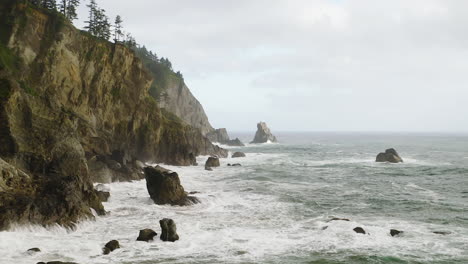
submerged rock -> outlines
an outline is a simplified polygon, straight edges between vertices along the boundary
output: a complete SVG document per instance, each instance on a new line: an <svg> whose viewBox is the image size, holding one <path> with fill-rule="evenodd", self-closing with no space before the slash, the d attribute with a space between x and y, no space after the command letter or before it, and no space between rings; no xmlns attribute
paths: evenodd
<svg viewBox="0 0 468 264"><path fill-rule="evenodd" d="M154 238L157 234L154 230L150 229L144 229L139 231L139 235L137 239L135 240L139 241L143 241L147 242L153 240Z"/></svg>
<svg viewBox="0 0 468 264"><path fill-rule="evenodd" d="M227 166L238 167L243 166L239 163L231 164L229 163L228 162Z"/></svg>
<svg viewBox="0 0 468 264"><path fill-rule="evenodd" d="M167 241L174 242L177 240L179 240L179 237L177 233L176 226L175 222L171 219L165 218L161 220L159 220L162 232L160 238L163 241Z"/></svg>
<svg viewBox="0 0 468 264"><path fill-rule="evenodd" d="M253 140L251 143L265 143L269 141L272 142L277 142L277 140L275 136L273 135L265 122L261 122L257 124L257 131Z"/></svg>
<svg viewBox="0 0 468 264"><path fill-rule="evenodd" d="M241 152L236 152L232 154L232 158L246 157L245 153Z"/></svg>
<svg viewBox="0 0 468 264"><path fill-rule="evenodd" d="M206 162L205 165L205 167L218 167L220 166L220 162L218 157L209 157Z"/></svg>
<svg viewBox="0 0 468 264"><path fill-rule="evenodd" d="M403 235L403 231L400 231L395 229L391 229L390 232L390 234L392 237L401 235L402 233Z"/></svg>
<svg viewBox="0 0 468 264"><path fill-rule="evenodd" d="M153 201L157 204L184 205L190 205L199 202L197 198L188 196L180 182L178 174L159 166L154 167L145 167L144 170L146 181L147 189L150 196Z"/></svg>
<svg viewBox="0 0 468 264"><path fill-rule="evenodd" d="M42 251L38 248L31 248L27 250L27 253L32 254L37 253Z"/></svg>
<svg viewBox="0 0 468 264"><path fill-rule="evenodd" d="M106 244L103 249L103 254L106 255L119 248L120 248L120 245L118 241L116 240L112 240L107 243Z"/></svg>
<svg viewBox="0 0 468 264"><path fill-rule="evenodd" d="M351 221L349 219L345 218L339 218L335 217L331 219L330 218L329 222L334 221Z"/></svg>
<svg viewBox="0 0 468 264"><path fill-rule="evenodd" d="M213 171L214 170L210 167L205 166L205 170L209 171Z"/></svg>
<svg viewBox="0 0 468 264"><path fill-rule="evenodd" d="M452 233L448 231L435 231L432 233L440 235L449 235Z"/></svg>
<svg viewBox="0 0 468 264"><path fill-rule="evenodd" d="M357 227L352 230L355 231L357 233L362 234L366 234L366 231L361 227Z"/></svg>
<svg viewBox="0 0 468 264"><path fill-rule="evenodd" d="M383 162L398 163L403 162L402 158L399 156L395 149L391 148L389 149L388 149L384 152L378 154L376 158L376 162Z"/></svg>

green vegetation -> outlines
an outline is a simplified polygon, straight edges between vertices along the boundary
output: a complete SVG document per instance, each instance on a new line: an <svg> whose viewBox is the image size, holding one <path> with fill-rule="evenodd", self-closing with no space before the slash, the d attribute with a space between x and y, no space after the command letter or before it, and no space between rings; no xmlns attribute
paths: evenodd
<svg viewBox="0 0 468 264"><path fill-rule="evenodd" d="M0 79L0 101L5 99L8 98L9 95L11 90L11 86L9 81L5 79Z"/></svg>
<svg viewBox="0 0 468 264"><path fill-rule="evenodd" d="M9 48L4 45L0 43L0 70L4 70L5 69L10 71L11 72L15 72L18 68L19 64L19 60L18 59Z"/></svg>
<svg viewBox="0 0 468 264"><path fill-rule="evenodd" d="M37 96L37 92L24 81L19 81L19 84L22 89L28 94L35 96Z"/></svg>

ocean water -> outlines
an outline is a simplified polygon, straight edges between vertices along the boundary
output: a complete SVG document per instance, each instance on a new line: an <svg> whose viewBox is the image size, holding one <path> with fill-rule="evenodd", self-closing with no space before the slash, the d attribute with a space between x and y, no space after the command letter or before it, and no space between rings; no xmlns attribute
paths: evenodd
<svg viewBox="0 0 468 264"><path fill-rule="evenodd" d="M0 263L32 263L56 260L84 263L321 263L468 263L468 135L329 133L278 133L279 144L248 145L241 148L229 148L232 152L240 150L247 154L246 158L222 159L220 167L211 172L203 170L206 157L198 157L199 166L185 167L165 166L179 174L186 191L197 191L202 204L186 207L155 205L149 198L144 180L128 183L110 183L111 198L104 205L109 214L94 221L82 221L73 232L57 226L46 228L35 226L17 227L10 231L0 233ZM149 243L135 241L140 229L151 228L160 233L158 220L171 217L176 222L180 240L174 243L165 243L158 239ZM375 155L393 146L405 160L403 164L374 163ZM120 240L121 248L104 257L100 249L111 239ZM405 231L400 237L389 236L390 228ZM25 250L38 246L43 252L29 255ZM356 234L352 228L363 227L368 234ZM238 134L245 141L249 141L253 134ZM332 217L347 218L351 221L330 221ZM228 167L226 163L241 163L243 167ZM446 232L442 236L433 232Z"/></svg>

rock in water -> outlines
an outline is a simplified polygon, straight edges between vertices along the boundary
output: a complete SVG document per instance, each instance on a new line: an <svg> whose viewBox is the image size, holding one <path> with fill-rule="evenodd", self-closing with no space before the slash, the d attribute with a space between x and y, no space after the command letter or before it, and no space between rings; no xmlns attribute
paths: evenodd
<svg viewBox="0 0 468 264"><path fill-rule="evenodd" d="M176 226L175 222L171 219L164 218L166 219L159 220L162 231L160 238L163 241L167 241L174 242L177 240L179 240L179 237L176 231Z"/></svg>
<svg viewBox="0 0 468 264"><path fill-rule="evenodd" d="M376 162L383 162L398 163L403 162L402 158L399 156L395 149L391 148L382 153L379 153L376 158Z"/></svg>
<svg viewBox="0 0 468 264"><path fill-rule="evenodd" d="M209 157L205 164L205 168L208 167L218 167L220 166L220 162L218 157Z"/></svg>
<svg viewBox="0 0 468 264"><path fill-rule="evenodd" d="M224 128L220 128L208 133L206 136L212 142L216 142L230 146L244 146L244 144L239 140L241 139L237 138L233 140L230 139L226 129Z"/></svg>
<svg viewBox="0 0 468 264"><path fill-rule="evenodd" d="M101 191L97 191L97 194L98 196L102 203L103 202L107 202L110 196L110 192Z"/></svg>
<svg viewBox="0 0 468 264"><path fill-rule="evenodd" d="M137 241L143 241L147 242L153 240L154 236L158 235L157 234L154 230L150 229L144 229L139 231L139 235L137 239Z"/></svg>
<svg viewBox="0 0 468 264"><path fill-rule="evenodd" d="M240 147L245 146L239 138L238 138L224 142L221 143L229 146L238 146Z"/></svg>
<svg viewBox="0 0 468 264"><path fill-rule="evenodd" d="M395 229L392 229L391 228L390 233L392 237L397 236L403 233L403 231L400 231Z"/></svg>
<svg viewBox="0 0 468 264"><path fill-rule="evenodd" d="M42 251L38 248L31 248L27 250L27 253L32 254L37 253Z"/></svg>
<svg viewBox="0 0 468 264"><path fill-rule="evenodd" d="M356 232L356 233L365 234L366 234L365 230L361 227L357 227L352 230Z"/></svg>
<svg viewBox="0 0 468 264"><path fill-rule="evenodd" d="M253 140L251 143L265 143L269 141L273 142L277 142L277 140L275 136L273 135L265 122L261 122L257 124L257 131Z"/></svg>
<svg viewBox="0 0 468 264"><path fill-rule="evenodd" d="M108 254L113 251L121 247L118 241L116 240L112 240L107 243L106 244L103 249L103 254L107 255Z"/></svg>
<svg viewBox="0 0 468 264"><path fill-rule="evenodd" d="M152 200L157 204L184 205L190 205L199 202L197 198L188 196L180 182L179 177L177 173L158 166L154 167L145 167L144 170L148 192Z"/></svg>
<svg viewBox="0 0 468 264"><path fill-rule="evenodd" d="M232 156L232 158L246 157L245 153L241 152L235 152Z"/></svg>

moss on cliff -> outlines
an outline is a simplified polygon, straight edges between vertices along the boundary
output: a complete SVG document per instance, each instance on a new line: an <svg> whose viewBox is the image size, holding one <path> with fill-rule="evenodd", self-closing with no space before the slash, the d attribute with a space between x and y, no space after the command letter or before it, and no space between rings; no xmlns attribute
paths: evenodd
<svg viewBox="0 0 468 264"><path fill-rule="evenodd" d="M7 70L11 72L14 72L18 69L19 65L19 60L17 56L15 56L13 52L7 47L3 44L0 43L0 70L6 69Z"/></svg>

